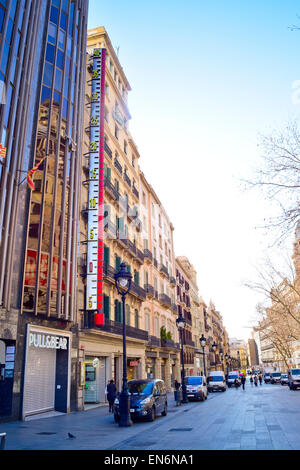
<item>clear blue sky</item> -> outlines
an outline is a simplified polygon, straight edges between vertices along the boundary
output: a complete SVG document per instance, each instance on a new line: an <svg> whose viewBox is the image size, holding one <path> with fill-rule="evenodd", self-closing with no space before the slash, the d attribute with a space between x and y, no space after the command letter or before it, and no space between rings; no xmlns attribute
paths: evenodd
<svg viewBox="0 0 300 470"><path fill-rule="evenodd" d="M271 210L266 201L261 200L259 195L240 192L238 177L248 177L259 161L258 135L283 126L291 119L299 117L300 105L293 103L293 82L300 79L300 31L290 31L289 27L300 22L296 17L300 12L299 2L277 0L249 1L184 1L171 0L145 2L127 1L102 2L98 0L90 0L89 27L105 26L114 47L120 46L119 58L132 88L129 98L129 107L132 117L130 129L141 154L140 166L159 196L175 227L174 239L176 255L187 255L197 270L200 293L208 303L211 297L223 316L229 335L247 339L250 330L243 328L253 316L258 298L243 287L243 280L253 278L253 268L265 253L268 241L261 231L254 229Z"/></svg>

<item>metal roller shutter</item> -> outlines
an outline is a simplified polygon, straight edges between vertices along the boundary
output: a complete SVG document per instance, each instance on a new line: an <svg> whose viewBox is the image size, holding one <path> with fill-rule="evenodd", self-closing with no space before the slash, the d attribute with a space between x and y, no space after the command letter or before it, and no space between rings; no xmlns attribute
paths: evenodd
<svg viewBox="0 0 300 470"><path fill-rule="evenodd" d="M24 414L27 415L34 414L40 412L54 410L55 392L56 359L56 349L45 349L30 347L28 351L26 370L24 401Z"/></svg>

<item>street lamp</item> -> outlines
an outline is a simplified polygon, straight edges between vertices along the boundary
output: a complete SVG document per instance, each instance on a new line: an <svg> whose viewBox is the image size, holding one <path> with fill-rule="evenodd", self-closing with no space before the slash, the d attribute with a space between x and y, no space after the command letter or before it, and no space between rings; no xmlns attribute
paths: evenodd
<svg viewBox="0 0 300 470"><path fill-rule="evenodd" d="M205 339L204 335L203 333L200 339L200 344L202 348L203 352L203 356L204 370L204 374L206 378L206 367L205 354L206 338Z"/></svg>
<svg viewBox="0 0 300 470"><path fill-rule="evenodd" d="M221 363L222 370L224 371L223 356L223 349L220 349L220 353Z"/></svg>
<svg viewBox="0 0 300 470"><path fill-rule="evenodd" d="M118 293L122 297L122 301L123 325L123 383L122 390L119 397L119 403L120 417L119 426L124 427L133 425L130 417L130 397L128 392L127 379L127 367L126 344L126 330L125 307L125 298L130 290L132 277L131 273L126 270L126 263L122 262L120 266L120 270L114 275L115 283Z"/></svg>
<svg viewBox="0 0 300 470"><path fill-rule="evenodd" d="M226 351L225 358L226 365L226 369L227 373L226 371L227 375L228 375L228 370L229 356L227 352Z"/></svg>
<svg viewBox="0 0 300 470"><path fill-rule="evenodd" d="M186 386L185 379L184 359L183 348L183 332L186 324L186 320L182 317L182 313L180 312L179 316L176 320L176 324L178 328L180 337L181 347L181 359L182 371L181 375L182 379L182 403L188 403Z"/></svg>
<svg viewBox="0 0 300 470"><path fill-rule="evenodd" d="M214 342L212 346L213 352L214 350L215 360L215 370L217 370L216 361L216 354L217 344Z"/></svg>

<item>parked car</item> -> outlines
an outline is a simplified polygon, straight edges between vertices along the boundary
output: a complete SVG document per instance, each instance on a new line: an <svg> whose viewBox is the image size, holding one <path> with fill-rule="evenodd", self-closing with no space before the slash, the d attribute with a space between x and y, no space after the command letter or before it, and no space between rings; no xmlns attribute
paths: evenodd
<svg viewBox="0 0 300 470"><path fill-rule="evenodd" d="M271 384L280 383L281 379L281 372L272 372L271 375Z"/></svg>
<svg viewBox="0 0 300 470"><path fill-rule="evenodd" d="M281 374L281 379L280 381L281 385L288 385L288 374Z"/></svg>
<svg viewBox="0 0 300 470"><path fill-rule="evenodd" d="M132 380L128 381L128 391L130 395L130 415L133 422L140 418L150 421L154 421L156 417L160 414L163 416L167 416L167 395L164 381L159 379L147 379L143 380ZM119 399L119 395L114 402L114 416L115 422L120 422Z"/></svg>
<svg viewBox="0 0 300 470"><path fill-rule="evenodd" d="M206 378L205 376L188 376L190 377L186 377L186 382L187 396L189 400L191 399L195 399L203 401L207 399L208 393L207 387Z"/></svg>
<svg viewBox="0 0 300 470"><path fill-rule="evenodd" d="M300 369L295 368L288 370L288 383L290 390L294 390L298 388L300 388Z"/></svg>
<svg viewBox="0 0 300 470"><path fill-rule="evenodd" d="M229 388L235 385L235 381L237 378L239 382L239 386L241 383L241 379L239 375L238 371L231 371L228 373L227 380L227 384Z"/></svg>
<svg viewBox="0 0 300 470"><path fill-rule="evenodd" d="M270 383L271 381L271 374L269 373L265 373L264 376L264 382L266 383Z"/></svg>
<svg viewBox="0 0 300 470"><path fill-rule="evenodd" d="M220 391L225 392L226 390L226 382L225 375L223 371L211 371L207 380L208 384L207 383L208 390L209 392L214 391Z"/></svg>

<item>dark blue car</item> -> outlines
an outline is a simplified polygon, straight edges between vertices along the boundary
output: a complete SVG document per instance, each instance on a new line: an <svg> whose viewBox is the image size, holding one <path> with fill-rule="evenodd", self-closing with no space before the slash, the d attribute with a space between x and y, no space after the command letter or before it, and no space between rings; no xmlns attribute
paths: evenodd
<svg viewBox="0 0 300 470"><path fill-rule="evenodd" d="M153 422L157 415L167 416L167 397L166 388L163 380L159 379L147 379L143 380L132 380L128 381L128 391L130 395L130 415L133 422L141 418L142 418ZM115 422L119 422L120 418L119 409L119 399L117 396L114 406L114 416Z"/></svg>

